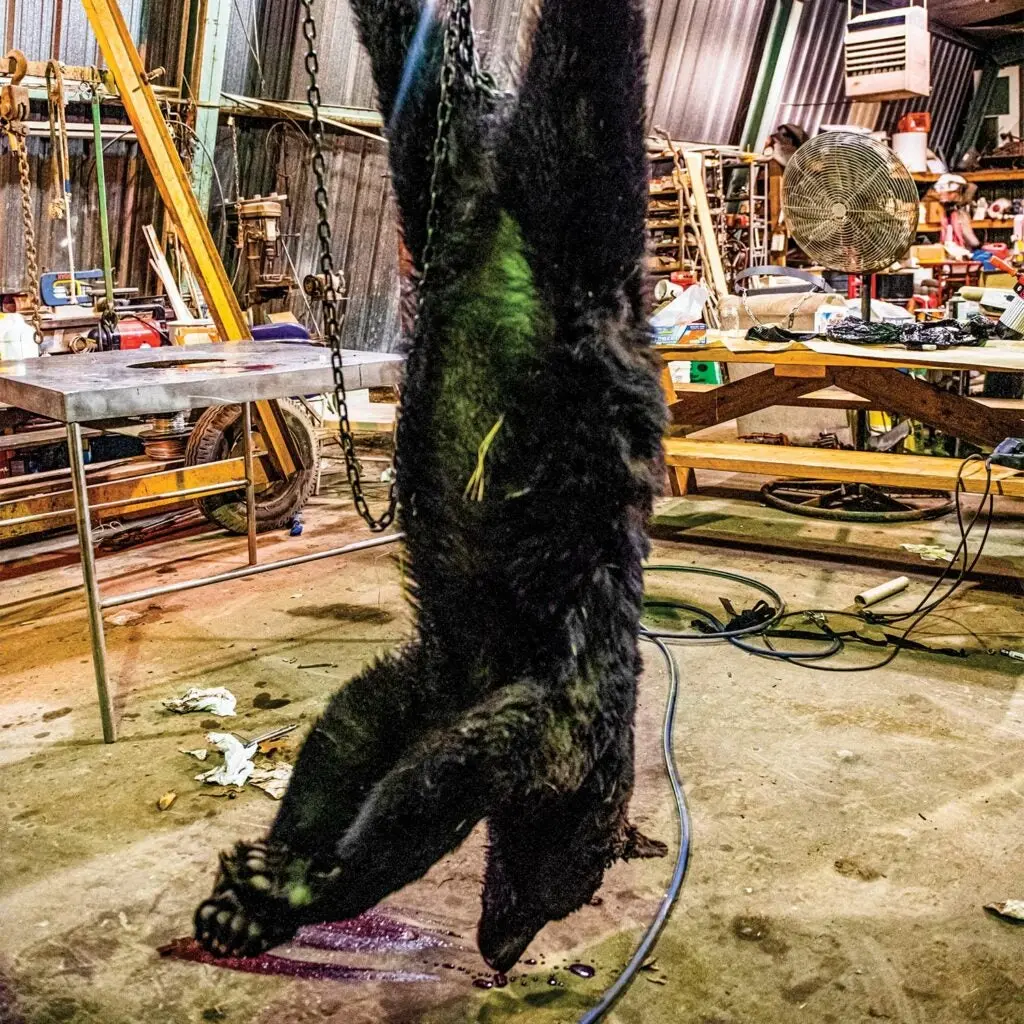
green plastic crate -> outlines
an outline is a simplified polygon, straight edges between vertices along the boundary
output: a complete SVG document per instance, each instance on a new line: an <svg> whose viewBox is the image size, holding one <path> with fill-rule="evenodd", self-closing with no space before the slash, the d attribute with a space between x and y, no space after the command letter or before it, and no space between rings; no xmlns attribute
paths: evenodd
<svg viewBox="0 0 1024 1024"><path fill-rule="evenodd" d="M698 361L690 361L690 382L695 383L721 385L723 380L720 364L716 362Z"/></svg>

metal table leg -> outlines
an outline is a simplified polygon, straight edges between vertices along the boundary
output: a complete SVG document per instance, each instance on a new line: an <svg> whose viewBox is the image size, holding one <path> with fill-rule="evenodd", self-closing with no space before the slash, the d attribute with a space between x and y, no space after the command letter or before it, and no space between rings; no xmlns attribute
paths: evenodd
<svg viewBox="0 0 1024 1024"><path fill-rule="evenodd" d="M101 717L104 742L113 743L116 739L116 730L107 677L105 640L100 595L96 572L88 495L83 456L81 426L74 422L66 426L80 550L83 580L89 620L92 653Z"/></svg>
<svg viewBox="0 0 1024 1024"><path fill-rule="evenodd" d="M248 559L250 567L258 563L256 510L255 501L255 477L252 432L252 403L246 402L243 407L244 460L246 481L247 530L248 544Z"/></svg>

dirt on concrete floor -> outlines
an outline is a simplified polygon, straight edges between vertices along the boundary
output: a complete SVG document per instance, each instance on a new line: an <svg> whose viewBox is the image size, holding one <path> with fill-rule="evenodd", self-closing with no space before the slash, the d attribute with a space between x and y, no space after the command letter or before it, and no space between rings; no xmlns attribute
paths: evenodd
<svg viewBox="0 0 1024 1024"><path fill-rule="evenodd" d="M459 1024L519 1018L540 1024L575 1021L614 979L665 890L671 860L615 865L595 905L545 929L505 988L475 989L469 979L486 971L473 946L483 851L479 829L461 850L386 903L388 914L448 936L444 954L392 953L380 967L429 973L439 980L402 983L313 981L249 975L158 956L157 947L189 933L193 909L210 888L217 850L264 830L277 805L250 787L233 799L193 779L202 766L179 751L202 746L211 726L249 736L295 721L305 730L336 685L410 633L395 548L386 548L211 588L161 597L108 615L109 661L116 682L122 739L112 747L101 744L77 565L52 564L43 572L7 577L0 596L0 1023L166 1022ZM830 676L751 657L727 646L678 648L683 687L674 740L694 820L694 847L689 878L655 955L609 1020L709 1024L1018 1022L1024 1020L1024 931L985 915L983 903L1024 895L1024 695L1018 663L981 654L966 660L907 652L885 671ZM892 572L659 542L656 560L703 564L756 575L778 588L792 607L844 607L860 589L884 581ZM99 565L105 591L150 586L239 564L245 541L207 533L104 557ZM667 675L653 649L642 684L634 818L644 831L672 843L677 833L659 745ZM970 588L918 635L962 634L973 647L1013 645L1024 631L1020 597ZM277 533L261 540L268 557L284 557L365 535L337 501L316 499L301 539ZM237 719L169 715L159 703L193 685L227 687L239 697ZM714 609L720 596L747 597L736 588L679 577L657 585ZM926 590L921 576L901 601L909 605ZM595 967L593 979L570 973L573 962ZM178 797L165 812L155 802L169 791Z"/></svg>

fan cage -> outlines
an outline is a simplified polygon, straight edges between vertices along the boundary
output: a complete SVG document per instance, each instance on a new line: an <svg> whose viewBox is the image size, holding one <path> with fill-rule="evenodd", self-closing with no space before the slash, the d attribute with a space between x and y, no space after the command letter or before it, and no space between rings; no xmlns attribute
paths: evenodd
<svg viewBox="0 0 1024 1024"><path fill-rule="evenodd" d="M792 236L812 261L829 269L849 273L871 273L884 269L905 256L916 237L919 220L919 197L916 183L906 166L890 148L870 137L848 132L825 132L801 146L790 160L783 178L782 198L785 221Z"/></svg>

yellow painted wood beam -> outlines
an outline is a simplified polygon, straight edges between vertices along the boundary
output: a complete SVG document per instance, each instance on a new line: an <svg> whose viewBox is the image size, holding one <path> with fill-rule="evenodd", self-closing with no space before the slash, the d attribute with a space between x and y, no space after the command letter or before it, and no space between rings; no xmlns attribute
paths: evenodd
<svg viewBox="0 0 1024 1024"><path fill-rule="evenodd" d="M83 5L106 62L111 72L167 211L173 222L197 276L212 317L223 340L249 340L251 331L229 281L217 249L161 112L140 57L116 0L83 0Z"/></svg>

